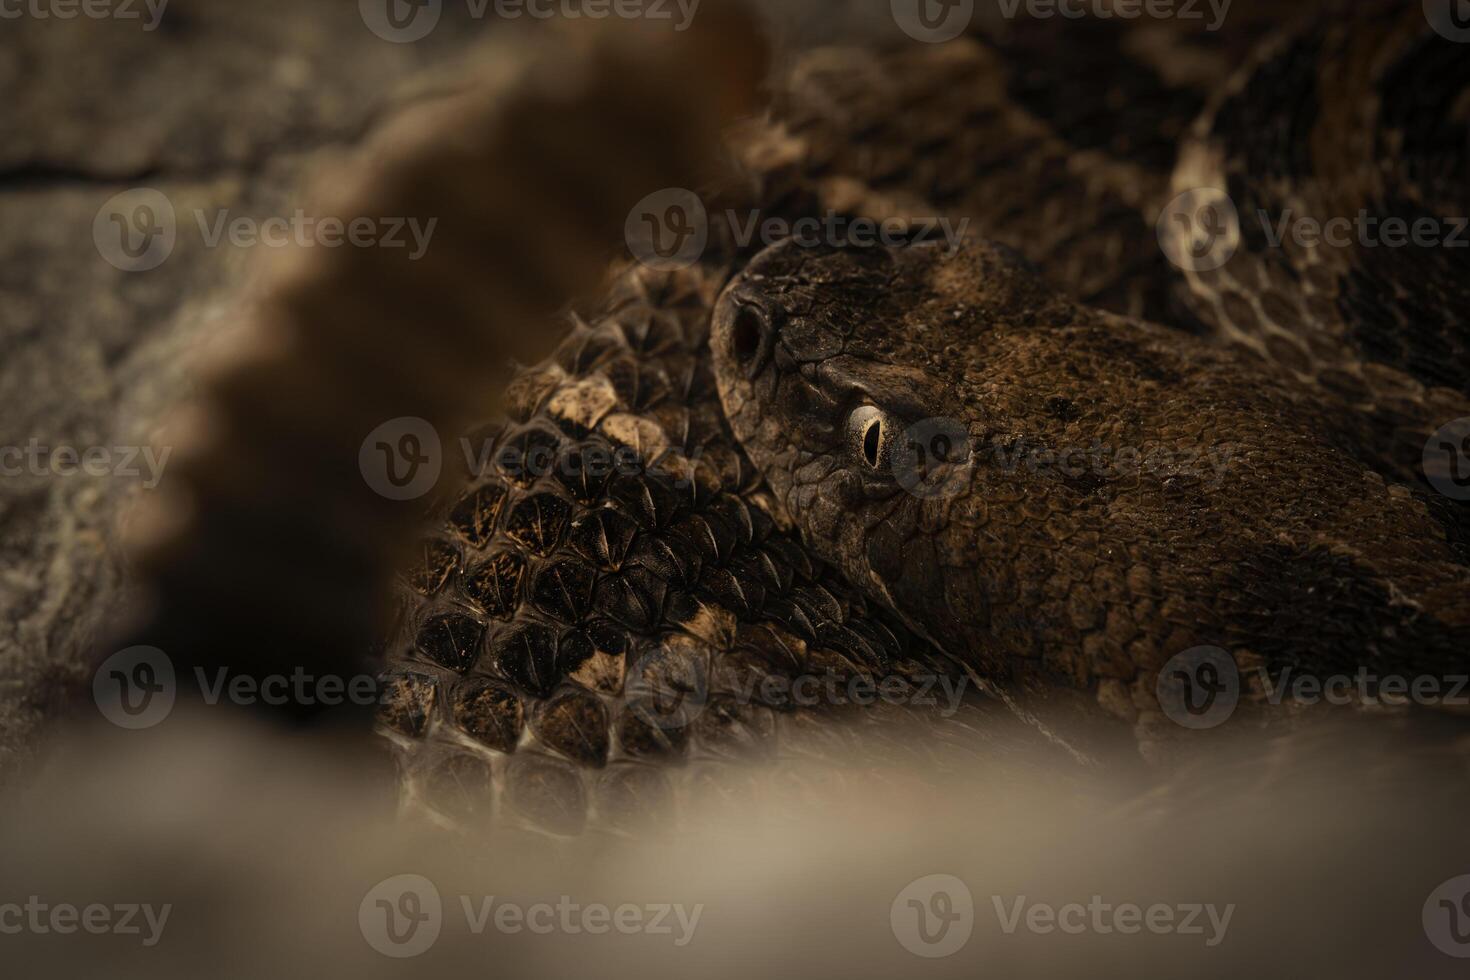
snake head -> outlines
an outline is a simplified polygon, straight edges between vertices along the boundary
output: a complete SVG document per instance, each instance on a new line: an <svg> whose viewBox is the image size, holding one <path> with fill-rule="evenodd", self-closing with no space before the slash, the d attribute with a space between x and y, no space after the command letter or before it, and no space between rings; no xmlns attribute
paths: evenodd
<svg viewBox="0 0 1470 980"><path fill-rule="evenodd" d="M711 343L717 383L733 431L813 550L918 624L954 621L941 606L959 600L947 587L942 569L976 544L939 534L947 509L970 501L977 448L985 443L994 421L987 405L983 347L993 332L1072 316L1071 304L1059 299L1014 252L969 240L952 250L925 244L877 247L812 247L788 240L760 253L726 288L713 313Z"/></svg>

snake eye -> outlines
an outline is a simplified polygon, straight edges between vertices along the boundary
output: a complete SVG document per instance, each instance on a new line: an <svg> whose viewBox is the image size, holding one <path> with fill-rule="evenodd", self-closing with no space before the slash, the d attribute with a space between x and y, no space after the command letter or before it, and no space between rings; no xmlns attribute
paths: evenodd
<svg viewBox="0 0 1470 980"><path fill-rule="evenodd" d="M880 469L883 461L883 449L885 442L885 421L883 413L874 406L866 405L855 410L850 417L848 429L856 452L871 469Z"/></svg>

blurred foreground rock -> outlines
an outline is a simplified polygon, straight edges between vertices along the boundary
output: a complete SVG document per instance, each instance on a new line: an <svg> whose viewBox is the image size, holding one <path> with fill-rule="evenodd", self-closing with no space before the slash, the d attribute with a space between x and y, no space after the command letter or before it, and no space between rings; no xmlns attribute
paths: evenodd
<svg viewBox="0 0 1470 980"><path fill-rule="evenodd" d="M220 336L237 312L232 303L254 266L249 249L207 244L197 214L212 228L221 215L259 219L295 212L300 181L326 156L350 150L381 117L431 90L496 26L448 11L432 35L415 44L390 44L366 29L355 3L305 4L284 0L170 0L152 32L142 20L6 19L0 27L0 80L9 104L0 125L0 446L12 450L0 479L0 773L26 758L29 737L86 673L79 659L103 615L119 601L118 524L128 501L151 481L146 457L134 460L139 476L37 475L13 450L108 447L118 470L134 448L147 445L168 408L187 394L191 356ZM178 241L165 262L151 271L125 272L108 263L94 242L93 221L112 196L140 186L162 192L175 209Z"/></svg>

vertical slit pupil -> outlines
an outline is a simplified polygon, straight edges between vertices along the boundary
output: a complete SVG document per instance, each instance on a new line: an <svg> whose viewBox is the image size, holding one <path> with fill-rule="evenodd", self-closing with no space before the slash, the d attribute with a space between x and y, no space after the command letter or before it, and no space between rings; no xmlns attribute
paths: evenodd
<svg viewBox="0 0 1470 980"><path fill-rule="evenodd" d="M878 464L881 436L881 420L875 419L869 423L864 435L863 442L863 450L865 458L870 466L876 468Z"/></svg>

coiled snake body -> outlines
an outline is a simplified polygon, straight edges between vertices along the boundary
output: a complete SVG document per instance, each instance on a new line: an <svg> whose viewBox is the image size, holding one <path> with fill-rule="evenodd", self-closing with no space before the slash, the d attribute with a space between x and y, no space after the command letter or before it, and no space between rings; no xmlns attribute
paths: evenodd
<svg viewBox="0 0 1470 980"><path fill-rule="evenodd" d="M975 686L1041 713L1077 754L1100 747L1065 727L1076 719L1153 739L1166 729L1154 691L1159 667L1188 648L1219 647L1241 668L1447 672L1465 664L1470 612L1466 507L1436 492L1420 469L1428 433L1470 412L1470 312L1462 252L1278 247L1263 238L1255 214L1438 216L1464 213L1470 63L1413 5L1332 6L1279 35L1265 5L1239 3L1234 28L1215 37L1183 25L1016 20L939 45L892 43L804 51L779 70L768 114L732 131L746 179L706 198L766 216L966 217L971 234L954 253L925 241L892 248L738 243L717 220L700 261L674 272L622 264L545 361L546 342L502 342L521 357L499 420L476 431L466 485L432 511L440 529L419 537L419 510L340 490L395 534L418 536L412 571L396 591L381 727L396 747L411 797L456 820L506 810L554 832L575 832L594 819L637 826L677 794L671 773L703 778L732 758L777 759L858 732L899 756L957 742L979 751L1042 740ZM349 470L362 435L393 414L428 417L447 435L479 407L457 344L509 309L523 323L592 283L595 250L554 237L569 227L591 241L644 193L691 178L696 136L730 92L666 84L701 59L595 59L571 87L448 111L416 151L391 155L369 192L405 214L453 215L425 266L309 269L276 293L289 338L324 336L324 287L346 292L382 345L326 372L374 368L382 381L339 383L356 393L324 483ZM1178 194L1208 187L1229 193L1237 214L1224 264L1179 272L1165 255L1197 245L1194 226L1156 221ZM208 595L211 563L176 530L152 549L161 591ZM890 686L901 706L794 705L790 683L803 675ZM295 612L273 626L276 651L348 652L355 634L305 629ZM1016 461L1096 448L1170 460L1162 466L1032 467ZM442 335L420 369L394 316L429 302ZM229 373L214 398L226 419L261 411L279 381L253 387ZM314 528L316 541L371 594L381 562ZM198 500L223 493L209 466L181 464ZM935 710L919 693L968 688L959 716ZM510 191L482 189L487 160L518 180ZM198 642L197 613L163 635L184 647ZM535 243L507 248L508 227L534 227ZM489 135L458 139L469 117Z"/></svg>

